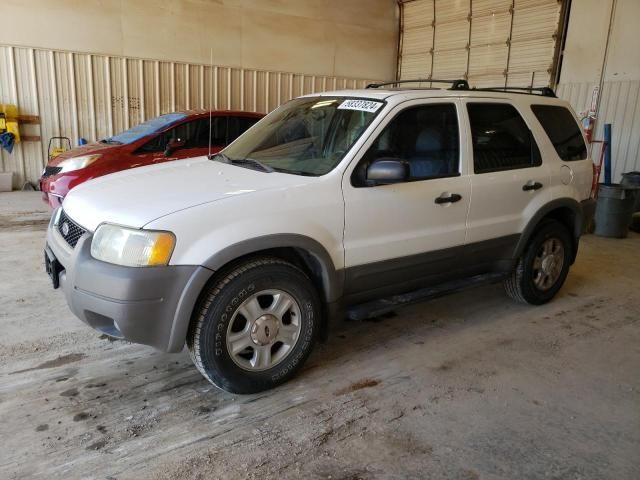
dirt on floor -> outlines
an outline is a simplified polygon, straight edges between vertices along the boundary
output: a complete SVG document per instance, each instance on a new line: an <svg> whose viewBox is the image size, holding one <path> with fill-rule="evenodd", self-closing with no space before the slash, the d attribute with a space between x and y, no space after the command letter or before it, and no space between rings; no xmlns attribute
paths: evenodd
<svg viewBox="0 0 640 480"><path fill-rule="evenodd" d="M205 382L185 354L164 354L143 346L111 341L85 326L70 313L60 291L53 291L43 269L43 246L47 219L34 194L18 199L1 194L0 207L0 478L5 479L184 479L304 478L309 479L591 479L634 480L640 478L640 235L621 240L585 236L565 287L552 303L537 308L516 304L505 296L500 285L488 285L423 304L407 307L376 321L340 324L315 350L300 376L276 390L248 396L228 395Z"/></svg>

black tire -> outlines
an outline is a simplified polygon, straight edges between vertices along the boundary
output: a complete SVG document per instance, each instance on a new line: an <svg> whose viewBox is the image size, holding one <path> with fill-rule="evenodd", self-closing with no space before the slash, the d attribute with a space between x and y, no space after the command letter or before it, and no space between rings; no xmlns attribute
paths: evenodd
<svg viewBox="0 0 640 480"><path fill-rule="evenodd" d="M547 303L555 296L562 286L567 276L569 269L573 252L573 244L567 228L562 224L554 220L547 220L538 227L527 245L523 254L519 259L515 269L504 282L505 290L510 297L517 301L533 305L539 305ZM558 277L547 289L542 289L537 286L534 279L537 278L538 272L534 267L534 262L540 254L544 243L550 239L557 239L563 246L563 263Z"/></svg>
<svg viewBox="0 0 640 480"><path fill-rule="evenodd" d="M194 312L187 338L187 343L193 362L204 377L219 388L233 393L248 394L270 389L290 379L301 367L311 351L319 332L321 307L316 289L305 273L295 266L278 258L262 257L247 260L235 266L220 278L206 287ZM300 330L294 345L282 360L271 368L259 371L251 371L240 367L232 358L227 346L227 333L234 314L251 295L269 289L278 289L287 293L298 303L300 314Z"/></svg>

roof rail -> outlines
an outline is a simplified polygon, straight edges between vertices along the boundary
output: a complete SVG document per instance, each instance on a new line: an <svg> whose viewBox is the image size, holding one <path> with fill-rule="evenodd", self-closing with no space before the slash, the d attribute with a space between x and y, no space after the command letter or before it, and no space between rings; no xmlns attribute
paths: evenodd
<svg viewBox="0 0 640 480"><path fill-rule="evenodd" d="M555 98L557 94L549 87L517 87L513 86L483 87L475 87L471 88L466 80L462 79L451 80L431 79L416 79L400 80L367 84L366 89L372 89L390 85L397 85L409 83L441 83L450 84L450 90L459 90L463 91L467 90L476 91L501 92L507 92L512 91L515 93L520 93L534 95L538 95Z"/></svg>
<svg viewBox="0 0 640 480"><path fill-rule="evenodd" d="M555 92L549 87L508 87L500 86L498 87L483 87L477 88L475 87L471 90L479 91L502 92L507 92L512 91L515 93L521 93L533 95L539 95L547 97L551 97L556 98Z"/></svg>
<svg viewBox="0 0 640 480"><path fill-rule="evenodd" d="M409 80L400 80L377 83L372 83L367 85L366 88L378 88L383 86L404 84L407 83L444 83L451 84L451 90L468 90L470 89L469 85L467 81L463 79L450 80L428 79L413 79Z"/></svg>

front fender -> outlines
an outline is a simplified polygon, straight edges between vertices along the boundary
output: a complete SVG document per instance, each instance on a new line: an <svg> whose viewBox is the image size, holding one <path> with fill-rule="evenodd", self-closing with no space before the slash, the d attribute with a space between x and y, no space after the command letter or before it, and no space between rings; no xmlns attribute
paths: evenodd
<svg viewBox="0 0 640 480"><path fill-rule="evenodd" d="M321 278L325 299L329 303L336 301L342 296L344 282L343 269L337 270L327 250L317 241L309 237L298 234L270 234L244 240L228 246L216 252L203 262L203 266L212 270L216 271L236 259L261 251L278 248L292 248L301 250L312 256L321 270Z"/></svg>
<svg viewBox="0 0 640 480"><path fill-rule="evenodd" d="M344 267L344 253L342 241L344 225L344 207L339 186L329 185L312 185L240 195L176 212L149 223L145 228L172 231L176 236L176 246L170 263L177 265L201 265L213 270L218 270L229 262L252 253L277 248L293 248L304 251L313 258L314 263L320 265L323 288L328 301L333 301L341 292L342 285L340 273Z"/></svg>

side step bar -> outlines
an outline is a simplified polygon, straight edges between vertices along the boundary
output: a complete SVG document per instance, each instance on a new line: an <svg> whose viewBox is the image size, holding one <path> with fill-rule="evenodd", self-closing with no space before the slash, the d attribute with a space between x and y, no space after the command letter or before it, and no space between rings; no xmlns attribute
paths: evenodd
<svg viewBox="0 0 640 480"><path fill-rule="evenodd" d="M492 273L488 274L477 275L466 279L447 282L434 287L419 289L408 293L380 299L347 308L346 315L349 320L360 321L374 318L389 312L397 308L444 296L448 294L471 288L480 285L500 281L507 277L505 273Z"/></svg>

